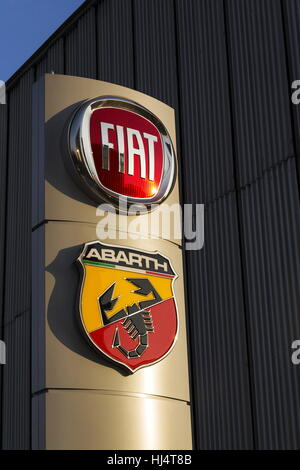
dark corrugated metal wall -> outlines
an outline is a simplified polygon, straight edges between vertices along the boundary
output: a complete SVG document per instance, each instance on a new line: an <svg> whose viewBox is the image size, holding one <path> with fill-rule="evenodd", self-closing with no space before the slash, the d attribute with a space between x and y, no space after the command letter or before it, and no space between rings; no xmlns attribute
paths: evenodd
<svg viewBox="0 0 300 470"><path fill-rule="evenodd" d="M228 60L226 48L223 2L206 0L189 2L189 8L180 0L176 3L179 68L180 109L177 115L180 120L184 202L205 202L205 247L202 251L186 253L187 294L189 303L188 314L191 318L191 341L194 384L194 410L197 447L208 449L213 448L253 448L253 435L251 415L251 399L249 385L249 371L247 365L247 343L239 241L239 231L235 187L235 175L232 145L229 87L228 82ZM193 308L196 297L198 308Z"/></svg>
<svg viewBox="0 0 300 470"><path fill-rule="evenodd" d="M6 228L5 278L4 285L5 290L3 315L4 331L4 338L7 348L7 364L3 369L3 427L2 436L4 448L28 448L30 444L30 419L31 385L30 328L31 266L31 160L31 89L33 81L33 71L29 70L22 76L17 85L10 90L8 98L9 116L7 175Z"/></svg>
<svg viewBox="0 0 300 470"><path fill-rule="evenodd" d="M5 224L6 180L6 165L7 143L7 105L0 105L0 247L2 260L4 255L3 250L5 239ZM4 262L0 262L0 339L3 340L3 318L2 314L3 310L3 298L4 276ZM3 371L4 367L0 365L0 399L2 405L3 381ZM2 406L0 409L0 423L2 423ZM2 429L0 429L0 438L2 441Z"/></svg>
<svg viewBox="0 0 300 470"><path fill-rule="evenodd" d="M45 71L100 79L135 88L164 101L176 109L182 199L188 203L205 203L205 246L202 251L185 253L186 284L191 360L192 401L195 449L300 448L300 371L290 361L290 342L300 337L299 182L296 169L299 165L299 109L290 105L289 90L291 80L300 79L299 39L300 35L300 6L297 0L116 0L87 1L80 15L70 21L28 65L27 70L9 82L9 121L4 315L4 335L8 348L8 364L4 368L3 407L3 448L30 448L30 232L31 84ZM1 191L5 192L5 109L0 109ZM5 203L1 196L1 215Z"/></svg>
<svg viewBox="0 0 300 470"><path fill-rule="evenodd" d="M290 358L290 346L294 338L298 338L300 324L299 266L299 203L290 108L290 85L287 70L287 58L282 11L282 3L287 6L289 2L252 0L248 2L234 0L225 3L225 14L227 25L232 117L233 152L236 165L236 182L239 191L237 205L240 216L241 254L242 261L246 319L248 329L255 446L262 448L300 448L300 410L299 406L300 378L299 371L292 364Z"/></svg>

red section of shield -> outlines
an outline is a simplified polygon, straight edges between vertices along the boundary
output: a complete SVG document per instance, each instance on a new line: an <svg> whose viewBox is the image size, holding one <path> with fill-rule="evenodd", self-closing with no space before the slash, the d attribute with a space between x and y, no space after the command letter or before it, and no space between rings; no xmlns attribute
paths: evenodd
<svg viewBox="0 0 300 470"><path fill-rule="evenodd" d="M101 108L94 111L91 117L90 124L90 135L94 161L98 177L104 187L121 195L129 197L146 198L152 197L156 195L161 181L163 169L163 149L160 134L157 128L149 121L143 117L133 112L116 108ZM134 155L134 175L128 175L128 153L127 128L133 129L139 131L142 139L145 152L146 178L141 178L141 169L140 158ZM114 146L109 151L109 170L102 169L102 163L103 159L102 148L101 122L108 123L114 125L114 129L108 129L109 142ZM149 180L149 154L148 141L143 137L144 133L155 136L158 140L154 144L154 155L155 159L154 170L154 180ZM124 134L124 173L119 171L118 140L116 126L122 126ZM134 136L134 148L138 147L136 138Z"/></svg>
<svg viewBox="0 0 300 470"><path fill-rule="evenodd" d="M121 345L128 350L134 350L139 344L138 339L132 340L127 332L122 325L123 320L114 323L96 330L90 334L91 339L100 350L112 359L125 365L133 371L145 365L157 362L165 356L172 347L175 340L178 326L176 307L174 299L168 299L148 309L151 313L153 322L154 332L148 332L148 338L149 342L148 347L142 355L138 358L127 358L116 348L112 347L114 340L116 328L118 328Z"/></svg>

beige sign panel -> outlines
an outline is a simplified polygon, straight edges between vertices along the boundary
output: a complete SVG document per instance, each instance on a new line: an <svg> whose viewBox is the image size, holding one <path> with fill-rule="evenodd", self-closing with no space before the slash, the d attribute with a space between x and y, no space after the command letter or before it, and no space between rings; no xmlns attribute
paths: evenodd
<svg viewBox="0 0 300 470"><path fill-rule="evenodd" d="M190 450L191 446L190 411L189 406L184 402L179 402L158 396L121 393L116 394L99 390L51 390L34 398L34 405L35 411L39 410L45 418L44 429L45 438L39 444L50 450L91 450L95 449L106 450L147 450L158 449L167 450L171 449Z"/></svg>
<svg viewBox="0 0 300 470"><path fill-rule="evenodd" d="M192 447L186 325L181 242L170 235L170 240L160 238L154 239L139 236L120 240L120 231L110 232L111 238L99 241L109 245L122 246L146 252L158 252L171 261L177 276L173 284L178 313L179 325L177 341L169 354L161 361L138 370L132 374L110 360L92 348L80 327L78 303L80 288L80 274L76 261L86 243L97 240L97 225L99 218L96 214L97 205L74 180L64 160L68 158L66 142L68 125L73 114L83 101L110 94L133 100L156 114L166 127L176 149L174 111L164 104L150 97L123 87L93 80L66 76L47 75L35 87L34 113L33 224L33 325L32 333L33 351L32 384L34 396L33 401L33 444L34 448L64 449L188 449ZM170 204L180 202L177 180L166 200ZM147 213L138 217L145 221L151 215ZM124 215L116 217L131 219Z"/></svg>
<svg viewBox="0 0 300 470"><path fill-rule="evenodd" d="M34 114L39 119L35 124L36 133L33 169L33 178L34 192L32 222L34 227L44 220L63 220L93 223L98 223L100 219L96 212L98 203L89 198L77 183L75 179L71 177L68 168L70 157L68 153L68 133L70 122L75 112L82 103L93 98L110 95L132 100L146 108L158 117L163 123L169 134L176 153L175 119L174 110L165 104L151 97L136 91L121 86L95 80L61 75L52 75L46 74L44 79L39 81L35 87ZM169 205L177 204L179 200L178 178L175 178L175 183L168 197L164 202ZM151 228L150 215L140 215L140 223L146 227L148 234L157 234L157 226ZM176 234L173 229L167 239L181 245L181 232L180 227L176 226ZM131 221L133 217L120 216L120 229ZM161 224L164 216L164 210L162 206L157 209L156 214Z"/></svg>

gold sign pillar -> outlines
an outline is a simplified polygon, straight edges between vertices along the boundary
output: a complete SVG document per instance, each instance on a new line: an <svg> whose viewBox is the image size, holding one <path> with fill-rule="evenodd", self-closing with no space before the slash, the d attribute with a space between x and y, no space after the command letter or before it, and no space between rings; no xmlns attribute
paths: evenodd
<svg viewBox="0 0 300 470"><path fill-rule="evenodd" d="M171 235L169 239L145 237L137 233L125 239L120 225L112 237L99 242L149 252L158 252L171 261L177 277L173 284L179 319L178 337L173 349L163 360L130 374L99 354L91 346L81 331L78 308L78 297L80 289L80 275L76 261L82 252L85 243L97 240L97 228L100 218L96 211L97 205L84 191L68 169L67 140L69 122L82 102L98 97L113 96L131 100L146 108L159 118L166 128L176 149L175 122L173 109L155 99L131 89L95 80L57 75L47 75L35 85L33 108L33 138L32 267L33 284L32 291L32 421L33 449L192 449L189 383L181 240L176 239ZM178 179L164 203L171 205L179 202ZM133 220L133 216L117 215L121 227ZM148 221L150 213L139 215L141 223Z"/></svg>

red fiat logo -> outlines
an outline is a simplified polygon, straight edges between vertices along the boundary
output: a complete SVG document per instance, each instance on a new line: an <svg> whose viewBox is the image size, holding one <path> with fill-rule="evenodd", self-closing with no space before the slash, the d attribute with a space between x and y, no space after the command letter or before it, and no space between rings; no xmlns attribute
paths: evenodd
<svg viewBox="0 0 300 470"><path fill-rule="evenodd" d="M127 110L112 108L103 108L95 111L92 115L90 125L90 135L94 161L99 179L104 187L126 196L141 198L148 198L157 194L162 175L163 163L163 149L160 134L155 126L143 117Z"/></svg>
<svg viewBox="0 0 300 470"><path fill-rule="evenodd" d="M175 172L175 158L172 144L168 133L161 121L148 110L134 102L114 97L103 97L90 101L81 106L74 116L70 127L69 142L71 155L76 168L89 193L98 201L109 200L117 205L119 196L126 197L129 203L148 205L161 202L169 193L173 185Z"/></svg>

